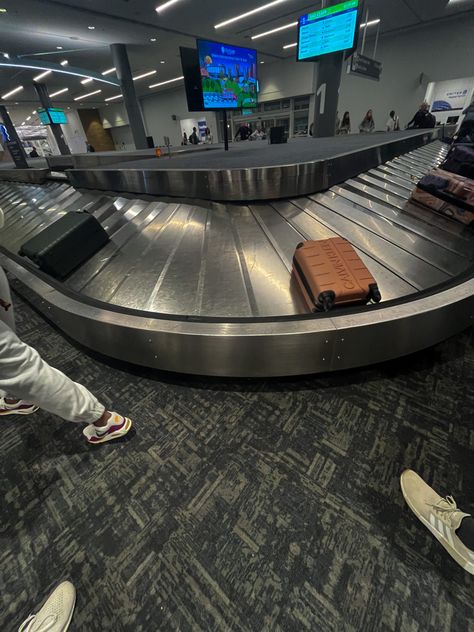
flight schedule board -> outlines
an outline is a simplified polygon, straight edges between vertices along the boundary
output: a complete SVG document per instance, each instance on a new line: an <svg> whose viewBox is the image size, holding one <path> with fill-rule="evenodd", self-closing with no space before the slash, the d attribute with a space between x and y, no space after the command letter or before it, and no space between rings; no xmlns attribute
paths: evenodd
<svg viewBox="0 0 474 632"><path fill-rule="evenodd" d="M310 61L331 53L353 49L356 42L359 6L359 0L349 0L339 4L301 16L299 20L298 54L297 61Z"/></svg>

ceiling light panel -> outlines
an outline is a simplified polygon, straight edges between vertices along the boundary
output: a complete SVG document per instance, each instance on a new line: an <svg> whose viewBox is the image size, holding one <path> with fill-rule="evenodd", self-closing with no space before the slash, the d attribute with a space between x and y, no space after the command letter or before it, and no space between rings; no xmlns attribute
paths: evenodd
<svg viewBox="0 0 474 632"><path fill-rule="evenodd" d="M103 91L99 89L99 90L94 91L74 98L74 101L78 101L100 93Z"/></svg>
<svg viewBox="0 0 474 632"><path fill-rule="evenodd" d="M283 46L282 48L285 49L289 49L297 46L297 42L293 43L291 43Z"/></svg>
<svg viewBox="0 0 474 632"><path fill-rule="evenodd" d="M50 97L54 97L69 91L69 88L63 88L49 95Z"/></svg>
<svg viewBox="0 0 474 632"><path fill-rule="evenodd" d="M38 75L33 78L33 81L39 81L49 75L53 71L49 70Z"/></svg>
<svg viewBox="0 0 474 632"><path fill-rule="evenodd" d="M161 4L156 7L156 12L160 13L164 11L174 5L178 3L180 0L169 0Z"/></svg>
<svg viewBox="0 0 474 632"><path fill-rule="evenodd" d="M298 25L298 21L296 21L273 29L250 37L253 40L265 37L272 34L285 30L295 27Z"/></svg>
<svg viewBox="0 0 474 632"><path fill-rule="evenodd" d="M122 94L118 94L118 95L113 96L105 99L105 102L111 101L122 97L123 96Z"/></svg>
<svg viewBox="0 0 474 632"><path fill-rule="evenodd" d="M218 29L240 20L244 19L255 14L269 9L289 1L290 0L273 0L273 1L260 6L256 8L219 23L213 26L216 29Z"/></svg>
<svg viewBox="0 0 474 632"><path fill-rule="evenodd" d="M88 78L81 80L80 84L86 85L92 82L94 80L91 78Z"/></svg>
<svg viewBox="0 0 474 632"><path fill-rule="evenodd" d="M136 76L134 77L133 78L134 81L156 74L156 72L158 71L154 70Z"/></svg>
<svg viewBox="0 0 474 632"><path fill-rule="evenodd" d="M108 69L102 72L101 74L104 76L108 75L116 71L116 68L114 67L109 69Z"/></svg>
<svg viewBox="0 0 474 632"><path fill-rule="evenodd" d="M180 76L175 78L161 82L154 84L153 84L149 86L150 89L178 81L184 79L184 76Z"/></svg>
<svg viewBox="0 0 474 632"><path fill-rule="evenodd" d="M18 87L9 92L1 96L2 99L6 99L15 94L23 90L23 86L18 86Z"/></svg>

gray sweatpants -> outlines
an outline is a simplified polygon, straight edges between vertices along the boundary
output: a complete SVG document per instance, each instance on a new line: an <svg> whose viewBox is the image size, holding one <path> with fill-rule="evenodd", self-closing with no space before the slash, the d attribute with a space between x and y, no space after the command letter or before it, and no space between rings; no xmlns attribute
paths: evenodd
<svg viewBox="0 0 474 632"><path fill-rule="evenodd" d="M0 304L0 396L18 399L31 403L68 421L84 423L93 423L101 417L105 408L85 387L72 381L61 372L47 364L40 356L36 350L21 341L15 334L13 305L6 311ZM6 275L0 266L0 298L6 303L11 303L11 295Z"/></svg>

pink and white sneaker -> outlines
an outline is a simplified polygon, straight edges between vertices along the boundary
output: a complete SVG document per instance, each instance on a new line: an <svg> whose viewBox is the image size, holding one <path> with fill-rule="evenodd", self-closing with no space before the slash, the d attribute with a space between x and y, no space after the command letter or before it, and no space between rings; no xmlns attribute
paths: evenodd
<svg viewBox="0 0 474 632"><path fill-rule="evenodd" d="M84 428L83 433L89 443L94 444L99 444L123 437L128 433L132 426L132 422L129 418L121 416L118 413L112 412L109 420L106 426L98 427L93 424L90 424Z"/></svg>
<svg viewBox="0 0 474 632"><path fill-rule="evenodd" d="M28 415L33 413L37 411L38 407L32 404L25 402L21 400L14 404L8 404L3 397L0 400L0 416L15 415Z"/></svg>

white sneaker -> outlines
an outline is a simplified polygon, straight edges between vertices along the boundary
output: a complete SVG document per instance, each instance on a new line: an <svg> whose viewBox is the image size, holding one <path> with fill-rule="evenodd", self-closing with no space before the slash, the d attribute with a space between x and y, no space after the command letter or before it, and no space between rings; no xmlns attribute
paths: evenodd
<svg viewBox="0 0 474 632"><path fill-rule="evenodd" d="M38 407L32 404L25 402L21 400L14 404L8 404L2 396L0 399L0 416L15 415L26 415L31 414L37 411Z"/></svg>
<svg viewBox="0 0 474 632"><path fill-rule="evenodd" d="M30 615L21 625L18 632L65 632L69 627L74 611L76 596L76 592L73 584L67 580L58 585L48 597L39 611L35 614Z"/></svg>
<svg viewBox="0 0 474 632"><path fill-rule="evenodd" d="M413 512L438 540L458 564L471 574L474 574L474 552L466 547L456 534L462 520L471 515L461 511L457 506L453 496L441 497L414 472L409 469L402 473L400 481L403 494L408 505Z"/></svg>

